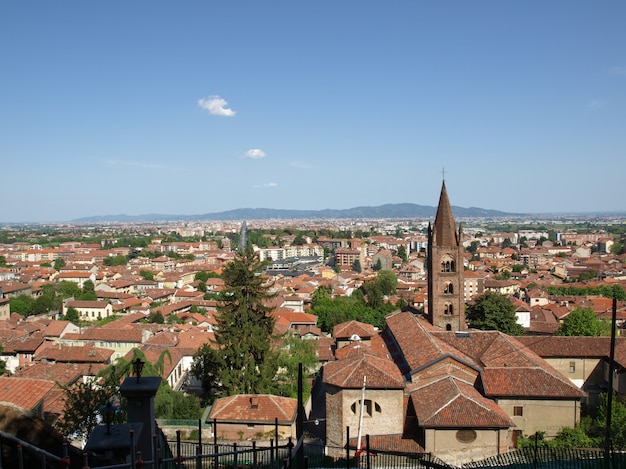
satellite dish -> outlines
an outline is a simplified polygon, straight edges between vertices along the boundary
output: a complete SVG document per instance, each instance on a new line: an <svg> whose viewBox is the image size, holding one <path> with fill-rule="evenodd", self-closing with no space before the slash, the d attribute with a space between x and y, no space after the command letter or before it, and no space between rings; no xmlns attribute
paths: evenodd
<svg viewBox="0 0 626 469"><path fill-rule="evenodd" d="M359 335L357 334L353 334L350 338L349 340L352 341L361 341L361 339Z"/></svg>

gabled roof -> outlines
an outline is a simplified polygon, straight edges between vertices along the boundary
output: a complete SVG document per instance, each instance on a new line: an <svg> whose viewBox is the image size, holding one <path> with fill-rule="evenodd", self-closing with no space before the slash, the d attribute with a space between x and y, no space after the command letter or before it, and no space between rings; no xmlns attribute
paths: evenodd
<svg viewBox="0 0 626 469"><path fill-rule="evenodd" d="M295 420L297 413L297 399L271 395L259 394L243 394L226 397L216 400L208 417L210 420L215 419L219 422L228 422L267 423L274 423L277 418L280 424L292 424Z"/></svg>
<svg viewBox="0 0 626 469"><path fill-rule="evenodd" d="M419 426L429 428L433 427L440 428L444 427L461 428L465 427L478 428L507 428L514 425L505 412L493 401L482 396L473 386L452 377L443 377L442 379L422 387L411 393L410 397L418 419Z"/></svg>
<svg viewBox="0 0 626 469"><path fill-rule="evenodd" d="M334 326L332 335L337 339L348 339L357 334L361 339L370 338L376 334L376 329L374 326L354 320Z"/></svg>
<svg viewBox="0 0 626 469"><path fill-rule="evenodd" d="M501 368L490 368L483 370L481 377L485 395L491 397L522 397L547 399L551 398L556 399L563 398L568 399L583 398L585 393L557 372L551 373L547 370L539 367L527 368L513 368L503 367Z"/></svg>
<svg viewBox="0 0 626 469"><path fill-rule="evenodd" d="M359 354L359 355L344 359L327 363L324 368L324 383L343 388L361 388L363 385L363 378L366 377L366 387L380 389L402 389L404 386L404 381L402 376L395 364L390 360L377 357L370 354Z"/></svg>

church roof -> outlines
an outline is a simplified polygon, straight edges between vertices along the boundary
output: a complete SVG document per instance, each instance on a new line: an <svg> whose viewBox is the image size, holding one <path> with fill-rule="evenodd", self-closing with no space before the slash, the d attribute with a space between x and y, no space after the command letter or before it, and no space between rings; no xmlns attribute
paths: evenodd
<svg viewBox="0 0 626 469"><path fill-rule="evenodd" d="M434 236L434 245L447 247L454 246L458 246L459 240L457 237L456 226L452 212L445 184L443 181L439 202L435 219L433 232Z"/></svg>

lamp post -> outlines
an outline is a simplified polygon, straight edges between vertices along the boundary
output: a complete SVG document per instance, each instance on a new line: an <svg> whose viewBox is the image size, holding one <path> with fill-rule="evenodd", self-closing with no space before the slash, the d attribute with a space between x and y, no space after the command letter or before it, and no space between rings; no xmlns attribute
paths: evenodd
<svg viewBox="0 0 626 469"><path fill-rule="evenodd" d="M144 363L138 356L136 359L132 361L133 372L136 378L137 382L139 382L144 365Z"/></svg>
<svg viewBox="0 0 626 469"><path fill-rule="evenodd" d="M110 435L110 429L114 419L116 413L118 409L116 406L112 405L112 404L109 400L106 404L99 409L105 422L107 430L105 434Z"/></svg>

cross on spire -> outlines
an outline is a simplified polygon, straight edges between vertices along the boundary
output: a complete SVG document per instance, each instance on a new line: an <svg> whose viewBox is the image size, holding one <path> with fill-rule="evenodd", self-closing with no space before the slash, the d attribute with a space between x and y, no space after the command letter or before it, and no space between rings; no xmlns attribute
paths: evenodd
<svg viewBox="0 0 626 469"><path fill-rule="evenodd" d="M442 179L445 183L445 174L446 172L445 167L442 167Z"/></svg>

